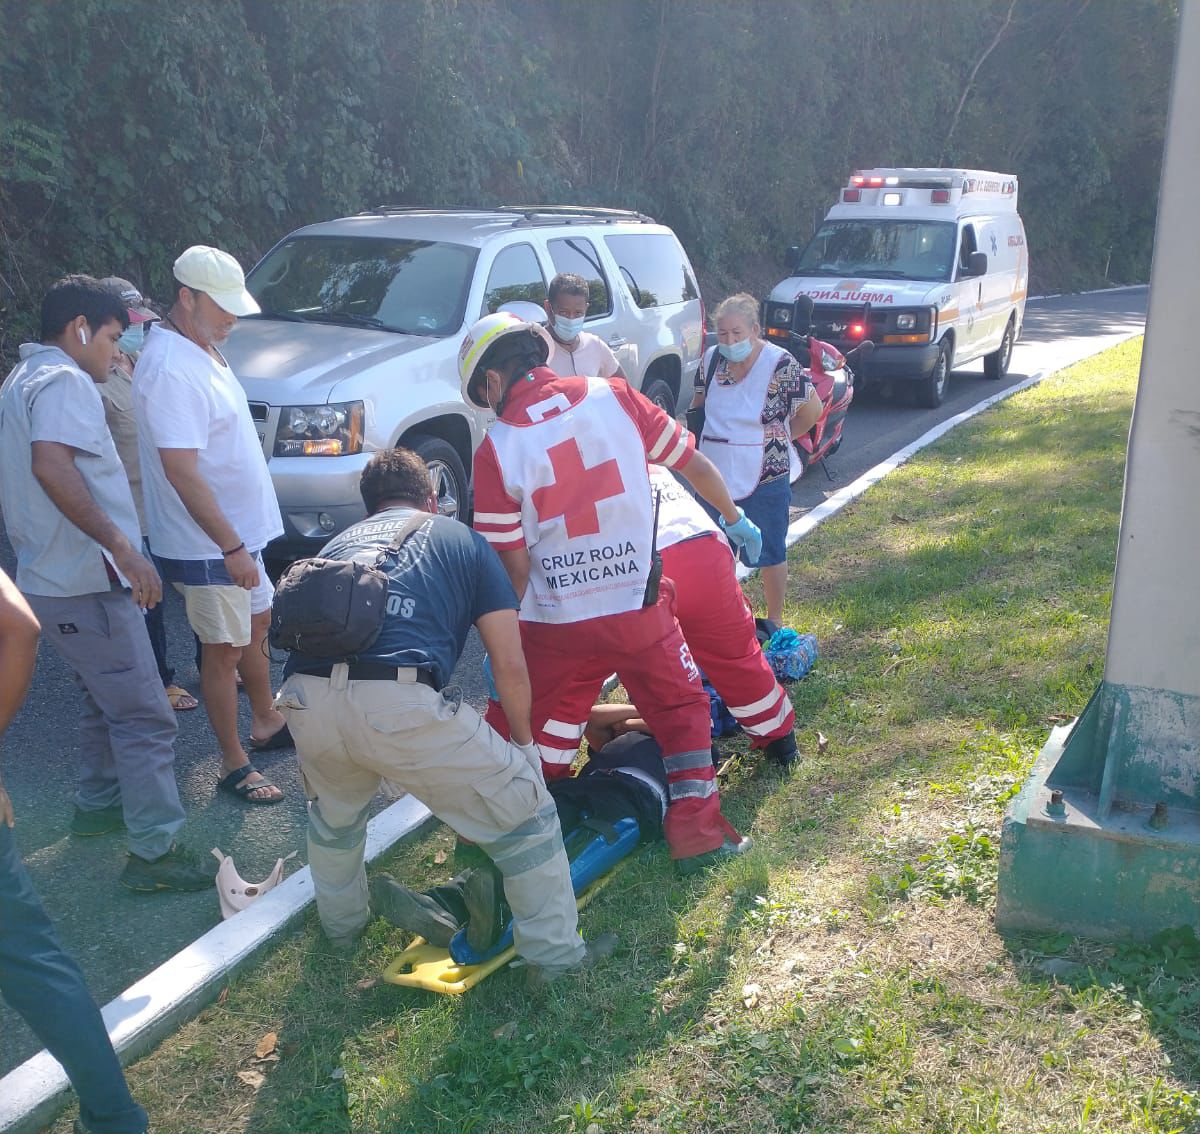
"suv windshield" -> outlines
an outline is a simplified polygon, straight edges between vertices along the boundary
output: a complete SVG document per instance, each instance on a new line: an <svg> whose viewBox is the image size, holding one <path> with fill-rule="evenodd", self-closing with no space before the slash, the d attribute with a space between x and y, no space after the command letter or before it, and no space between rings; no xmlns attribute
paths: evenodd
<svg viewBox="0 0 1200 1134"><path fill-rule="evenodd" d="M953 223L904 220L837 220L824 222L804 251L795 274L851 276L928 281L947 281L951 279L955 249L955 227Z"/></svg>
<svg viewBox="0 0 1200 1134"><path fill-rule="evenodd" d="M449 243L369 237L302 236L287 240L273 250L247 276L247 287L263 309L262 316L365 327L412 335L445 336L456 332L461 326L478 250Z"/></svg>

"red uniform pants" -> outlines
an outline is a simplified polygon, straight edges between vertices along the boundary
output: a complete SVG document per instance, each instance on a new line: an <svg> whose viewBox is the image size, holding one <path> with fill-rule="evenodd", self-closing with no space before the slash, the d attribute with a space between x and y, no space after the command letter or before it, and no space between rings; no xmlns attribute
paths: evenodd
<svg viewBox="0 0 1200 1134"><path fill-rule="evenodd" d="M722 815L711 756L709 707L696 666L673 615L674 586L664 577L657 606L568 624L521 622L522 641L532 686L532 725L547 781L568 776L591 710L607 677L615 671L662 749L670 801L663 830L673 858L684 858L721 847L727 836L736 842L740 836ZM507 724L499 704L491 702L487 722L507 737Z"/></svg>
<svg viewBox="0 0 1200 1134"><path fill-rule="evenodd" d="M786 691L779 683L758 642L753 615L735 575L734 560L723 537L714 532L677 543L661 551L665 575L675 583L675 616L694 658L757 749L795 729L795 712Z"/></svg>

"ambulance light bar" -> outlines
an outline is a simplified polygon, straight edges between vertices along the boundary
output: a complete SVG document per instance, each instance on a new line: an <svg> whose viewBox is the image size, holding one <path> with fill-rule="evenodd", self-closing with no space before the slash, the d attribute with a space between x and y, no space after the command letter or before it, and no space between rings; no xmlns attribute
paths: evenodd
<svg viewBox="0 0 1200 1134"><path fill-rule="evenodd" d="M896 175L868 175L856 173L849 178L850 187L878 188L887 187L933 189L950 190L953 186L953 179L948 176L902 178Z"/></svg>

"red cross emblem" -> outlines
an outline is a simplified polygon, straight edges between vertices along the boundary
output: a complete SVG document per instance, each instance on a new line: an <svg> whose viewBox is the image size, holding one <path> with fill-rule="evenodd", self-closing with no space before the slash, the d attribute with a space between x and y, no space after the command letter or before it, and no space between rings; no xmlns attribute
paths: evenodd
<svg viewBox="0 0 1200 1134"><path fill-rule="evenodd" d="M617 461L610 459L590 468L584 466L581 450L573 438L550 447L547 453L556 477L553 483L533 491L532 500L540 520L550 520L563 515L568 538L598 534L601 529L596 505L599 501L620 495L624 488Z"/></svg>

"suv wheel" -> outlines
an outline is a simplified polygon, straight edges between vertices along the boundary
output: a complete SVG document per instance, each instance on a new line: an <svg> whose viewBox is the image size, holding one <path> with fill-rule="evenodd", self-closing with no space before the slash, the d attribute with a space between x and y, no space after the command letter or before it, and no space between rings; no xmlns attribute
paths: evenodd
<svg viewBox="0 0 1200 1134"><path fill-rule="evenodd" d="M642 392L647 399L663 410L671 417L675 417L676 399L671 387L664 379L652 379L644 388Z"/></svg>
<svg viewBox="0 0 1200 1134"><path fill-rule="evenodd" d="M441 438L420 434L408 437L405 443L425 461L436 496L439 514L467 522L468 516L468 485L466 473L459 455L453 446Z"/></svg>

